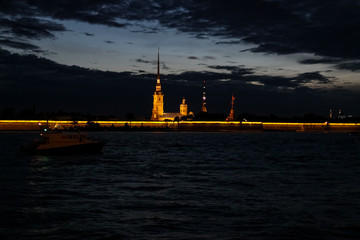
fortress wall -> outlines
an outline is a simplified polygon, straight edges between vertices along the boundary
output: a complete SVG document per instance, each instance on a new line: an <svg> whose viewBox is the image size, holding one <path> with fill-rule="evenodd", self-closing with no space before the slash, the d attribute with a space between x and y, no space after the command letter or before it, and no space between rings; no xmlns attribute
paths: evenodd
<svg viewBox="0 0 360 240"><path fill-rule="evenodd" d="M328 130L328 124L326 123L292 123L268 122L264 122L263 125L263 129L265 130L269 130L288 131L324 131Z"/></svg>
<svg viewBox="0 0 360 240"><path fill-rule="evenodd" d="M236 122L216 121L183 121L179 123L178 130L185 131L217 131L236 130L240 130L240 122Z"/></svg>
<svg viewBox="0 0 360 240"><path fill-rule="evenodd" d="M86 127L89 121L76 121L76 123L73 121L64 121L48 120L50 121L42 120L0 120L0 131L15 130L21 131L22 130L26 131L29 130L39 130L47 126L51 129L64 129L76 127L76 126L81 127ZM93 121L92 123L98 124L102 127L122 127L126 126L131 127L136 127L141 128L139 127L162 128L177 128L178 122L171 122L149 121Z"/></svg>
<svg viewBox="0 0 360 240"><path fill-rule="evenodd" d="M360 132L360 123L329 123L328 126L328 130L331 131L349 131Z"/></svg>
<svg viewBox="0 0 360 240"><path fill-rule="evenodd" d="M265 122L267 123L263 123L263 129L266 130L270 130L287 131L301 131L303 128L303 124L301 123L285 123L269 122Z"/></svg>
<svg viewBox="0 0 360 240"><path fill-rule="evenodd" d="M130 128L154 128L154 130L161 128L166 128L183 131L240 131L255 130L262 131L260 130L271 131L335 131L360 132L360 123L291 123L269 122L249 122L227 121L182 121L178 122L170 121L93 121L92 123L98 124L102 127L122 127L126 126ZM0 120L0 131L9 131L22 130L26 131L31 130L36 131L48 126L52 129L64 129L78 126L81 127L87 127L88 121L62 121L57 121L53 120L49 121L43 120Z"/></svg>

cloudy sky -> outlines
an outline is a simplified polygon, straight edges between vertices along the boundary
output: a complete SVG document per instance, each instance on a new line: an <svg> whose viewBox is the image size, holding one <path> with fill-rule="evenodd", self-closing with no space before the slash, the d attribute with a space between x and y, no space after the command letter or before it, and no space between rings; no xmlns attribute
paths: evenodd
<svg viewBox="0 0 360 240"><path fill-rule="evenodd" d="M39 111L54 111L59 110L122 116L128 112L147 117L151 116L152 96L155 89L157 52L160 47L161 77L165 98L165 112L176 112L183 96L187 99L190 110L196 112L200 110L202 95L202 81L207 80L208 111L228 113L232 94L236 95L236 113L291 115L302 115L310 112L327 116L330 108L336 113L341 108L345 113L360 116L360 0L354 0L195 0L53 0L0 0L0 108L8 107L23 108L36 106Z"/></svg>

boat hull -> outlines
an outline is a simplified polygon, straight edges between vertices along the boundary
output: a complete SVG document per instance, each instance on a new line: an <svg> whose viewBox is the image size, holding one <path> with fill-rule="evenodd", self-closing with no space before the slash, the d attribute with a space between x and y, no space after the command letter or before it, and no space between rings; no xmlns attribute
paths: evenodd
<svg viewBox="0 0 360 240"><path fill-rule="evenodd" d="M102 149L105 144L106 143L100 141L98 142L85 143L81 144L64 146L59 147L45 148L41 148L39 147L40 145L34 148L30 149L26 149L26 151L23 151L29 154L40 155L55 155L76 154L85 154L90 153L88 154L97 153L101 153Z"/></svg>

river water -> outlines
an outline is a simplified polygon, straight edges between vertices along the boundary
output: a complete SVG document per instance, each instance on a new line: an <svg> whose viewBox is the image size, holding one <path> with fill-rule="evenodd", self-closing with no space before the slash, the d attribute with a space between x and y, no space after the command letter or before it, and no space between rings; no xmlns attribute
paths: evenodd
<svg viewBox="0 0 360 240"><path fill-rule="evenodd" d="M182 132L120 132L93 133L89 135L107 141L102 154L94 155L48 156L27 156L18 152L19 147L36 137L37 133L19 132L2 132L0 139L0 239L196 239L335 239L360 239L360 142L358 138L345 133L227 132L206 133Z"/></svg>

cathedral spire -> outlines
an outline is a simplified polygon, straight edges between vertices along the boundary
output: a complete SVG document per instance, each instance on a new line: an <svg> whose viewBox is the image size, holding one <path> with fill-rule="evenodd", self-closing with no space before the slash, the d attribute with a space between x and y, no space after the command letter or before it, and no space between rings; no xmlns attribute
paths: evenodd
<svg viewBox="0 0 360 240"><path fill-rule="evenodd" d="M159 48L158 49L158 55L157 70L157 77L156 90L157 92L161 92L161 88L160 77L160 67Z"/></svg>
<svg viewBox="0 0 360 240"><path fill-rule="evenodd" d="M158 49L158 55L157 70L157 83L160 83L160 70L159 63L160 65L159 56L159 47Z"/></svg>
<svg viewBox="0 0 360 240"><path fill-rule="evenodd" d="M163 99L164 95L161 90L160 75L160 65L159 48L158 50L158 54L157 73L157 78L156 89L153 96L153 107L151 120L159 120L164 114L164 104Z"/></svg>

